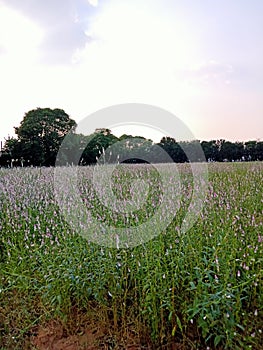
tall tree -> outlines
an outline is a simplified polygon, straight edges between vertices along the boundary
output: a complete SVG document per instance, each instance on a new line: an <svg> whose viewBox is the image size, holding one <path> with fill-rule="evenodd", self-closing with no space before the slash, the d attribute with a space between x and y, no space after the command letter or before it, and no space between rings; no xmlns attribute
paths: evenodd
<svg viewBox="0 0 263 350"><path fill-rule="evenodd" d="M64 137L70 130L76 126L76 122L72 119L69 116L65 111L61 109L37 108L26 113L19 127L14 128L18 138L18 140L23 148L23 158L32 165L40 165L49 166L55 164L56 156Z"/></svg>

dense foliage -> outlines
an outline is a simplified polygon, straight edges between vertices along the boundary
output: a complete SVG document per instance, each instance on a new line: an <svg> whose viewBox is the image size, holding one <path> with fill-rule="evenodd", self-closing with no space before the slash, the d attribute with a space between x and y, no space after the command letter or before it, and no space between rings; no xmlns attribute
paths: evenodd
<svg viewBox="0 0 263 350"><path fill-rule="evenodd" d="M100 158L104 151L115 144L111 152L111 156L106 157L106 161L110 163L115 163L121 157L125 158L126 162L135 163L140 163L145 161L149 157L153 163L167 162L167 158L160 156L159 147L166 151L170 157L170 161L178 163L186 162L188 158L184 151L194 154L196 145L201 145L206 160L219 162L226 161L263 161L263 141L232 142L224 140L201 141L195 140L191 140L184 142L177 142L173 137L164 137L156 144L140 136L123 135L119 138L112 134L109 129L99 129L90 135L75 134L74 129L76 123L61 109L38 108L25 114L24 118L19 127L14 128L18 138L11 138L7 139L1 152L0 161L0 166L54 166L56 162L56 157L59 149L65 136L68 135L67 144L61 159L63 163L87 165L95 164L98 158ZM204 161L198 155L194 161Z"/></svg>
<svg viewBox="0 0 263 350"><path fill-rule="evenodd" d="M12 138L7 140L4 146L4 151L2 157L2 162L6 165L22 165L45 166L54 165L55 163L57 153L64 138L76 125L75 121L68 116L64 110L59 109L41 108L37 108L26 113L19 127L14 128L18 138Z"/></svg>
<svg viewBox="0 0 263 350"><path fill-rule="evenodd" d="M0 169L1 198L0 225L1 234L0 285L0 343L8 349L24 349L24 341L34 333L35 326L49 319L61 319L72 332L78 332L81 314L90 315L95 310L97 319L104 319L121 339L131 330L141 338L141 343L150 338L154 348L162 344L168 349L179 344L185 349L262 349L263 295L263 203L262 199L263 185L263 163L252 163L209 164L209 188L204 208L195 225L184 235L180 234L180 226L190 203L192 194L192 178L187 164L164 165L168 175L178 168L180 173L182 188L181 208L167 230L151 241L133 248L121 249L103 247L82 238L62 216L54 197L53 180L54 168L32 168ZM156 174L149 165L119 165L114 174L113 188L121 199L129 199L131 194L130 177L142 173L149 176L149 186L156 186ZM80 195L87 206L93 209L93 213L114 225L123 225L124 219L113 214L110 208L106 211L95 196L90 196L89 185L93 172L93 167L79 167L78 171ZM147 206L135 213L135 221L138 225L150 211L148 207L159 205L155 197L160 192L150 189L152 194L146 201Z"/></svg>

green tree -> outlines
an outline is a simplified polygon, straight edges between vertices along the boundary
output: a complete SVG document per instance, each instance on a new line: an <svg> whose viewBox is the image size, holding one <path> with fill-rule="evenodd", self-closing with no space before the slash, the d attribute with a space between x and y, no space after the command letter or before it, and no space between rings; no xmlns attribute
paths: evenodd
<svg viewBox="0 0 263 350"><path fill-rule="evenodd" d="M202 141L201 144L203 150L205 155L206 159L210 161L218 161L219 157L219 151L218 144L216 140L213 140L209 141Z"/></svg>
<svg viewBox="0 0 263 350"><path fill-rule="evenodd" d="M259 161L263 161L263 141L258 141L257 144L256 148L257 154L257 158Z"/></svg>
<svg viewBox="0 0 263 350"><path fill-rule="evenodd" d="M220 145L219 156L219 160L222 161L232 161L233 159L233 152L234 144L232 142L224 140L220 140L221 144Z"/></svg>
<svg viewBox="0 0 263 350"><path fill-rule="evenodd" d="M140 136L135 136L124 134L119 138L120 142L118 145L118 151L119 157L121 162L128 163L143 163L148 162L151 156L150 152L153 144L153 141L144 137Z"/></svg>
<svg viewBox="0 0 263 350"><path fill-rule="evenodd" d="M187 161L187 157L183 150L183 149L180 145L174 138L170 137L163 137L157 145L160 147L162 147L165 152L170 156L173 161L178 163L185 162ZM162 161L160 156L159 162L163 162ZM165 162L167 161L165 157L163 160Z"/></svg>
<svg viewBox="0 0 263 350"><path fill-rule="evenodd" d="M37 108L26 113L19 127L14 128L18 138L18 142L22 150L23 156L26 162L30 163L32 165L37 166L41 165L48 166L54 165L55 163L57 153L65 135L76 126L76 122L72 119L61 109Z"/></svg>
<svg viewBox="0 0 263 350"><path fill-rule="evenodd" d="M257 154L256 150L257 146L257 141L247 141L245 144L245 154L246 160L250 161L254 161L257 160Z"/></svg>
<svg viewBox="0 0 263 350"><path fill-rule="evenodd" d="M242 160L245 155L244 148L244 143L240 142L236 142L233 144L232 159L237 160Z"/></svg>
<svg viewBox="0 0 263 350"><path fill-rule="evenodd" d="M69 132L66 138L60 147L59 153L57 157L56 158L56 164L59 165L77 165L81 163L82 155L88 141L88 137L82 134L78 134L74 132Z"/></svg>
<svg viewBox="0 0 263 350"><path fill-rule="evenodd" d="M119 140L116 136L111 133L111 130L107 129L98 129L94 133L85 137L85 148L82 154L80 162L84 165L95 164L101 156L101 162L103 162L103 155L107 148L109 147ZM116 158L112 157L110 160L108 155L104 161L108 163L116 161Z"/></svg>
<svg viewBox="0 0 263 350"><path fill-rule="evenodd" d="M186 154L187 160L189 162L196 162L205 161L206 159L202 149L201 142L198 140L192 140L190 141L185 141L179 142L180 148L181 146L183 150Z"/></svg>

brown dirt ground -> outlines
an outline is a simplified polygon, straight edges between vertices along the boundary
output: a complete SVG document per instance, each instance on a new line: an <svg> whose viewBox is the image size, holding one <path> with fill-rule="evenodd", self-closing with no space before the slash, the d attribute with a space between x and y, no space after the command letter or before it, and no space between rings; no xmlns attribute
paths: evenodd
<svg viewBox="0 0 263 350"><path fill-rule="evenodd" d="M68 333L60 322L56 321L50 321L45 326L41 326L35 329L34 336L31 337L30 341L32 349L43 350L96 350L101 349L108 350L119 349L128 350L151 349L150 344L144 346L140 344L140 339L134 335L127 335L126 339L118 340L118 343L106 328L100 328L90 325L85 329L73 335L67 334Z"/></svg>
<svg viewBox="0 0 263 350"><path fill-rule="evenodd" d="M125 339L119 340L118 344L110 334L106 332L106 328L104 329L92 328L91 326L78 334L74 335L68 335L61 323L57 321L51 321L44 326L38 327L35 331L35 335L30 338L30 349L41 350L115 350L152 350L156 349L149 344L142 345L139 338L129 333ZM183 350L185 349L181 343L174 343L157 349L161 350Z"/></svg>

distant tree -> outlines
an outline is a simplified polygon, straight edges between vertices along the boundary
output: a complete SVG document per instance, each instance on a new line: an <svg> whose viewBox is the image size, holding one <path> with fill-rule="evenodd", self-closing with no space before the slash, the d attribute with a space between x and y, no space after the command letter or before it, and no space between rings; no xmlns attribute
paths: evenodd
<svg viewBox="0 0 263 350"><path fill-rule="evenodd" d="M82 154L85 149L87 142L87 136L86 136L82 134L77 134L74 132L69 132L66 138L60 147L58 156L56 158L56 165L77 165L81 163L82 158Z"/></svg>
<svg viewBox="0 0 263 350"><path fill-rule="evenodd" d="M111 130L107 129L97 129L94 133L90 135L85 137L85 147L81 157L81 164L85 165L94 164L96 163L98 159L102 156L107 149L109 147L113 144L119 140L116 136L111 133ZM110 158L109 160L109 155L108 155L106 160L104 161L110 162L114 162L115 160L113 155L111 160ZM101 159L101 162L103 162L103 159Z"/></svg>
<svg viewBox="0 0 263 350"><path fill-rule="evenodd" d="M10 166L11 162L12 158L13 160L13 155L16 156L16 150L15 148L17 141L16 139L12 138L9 137L5 142L4 146L1 150L0 165L1 166Z"/></svg>
<svg viewBox="0 0 263 350"><path fill-rule="evenodd" d="M219 158L220 161L232 161L233 159L233 143L229 141L221 140L220 141Z"/></svg>
<svg viewBox="0 0 263 350"><path fill-rule="evenodd" d="M169 137L163 137L157 145L163 148L164 151L166 151L173 161L178 163L185 162L187 161L187 157L179 143L173 138Z"/></svg>
<svg viewBox="0 0 263 350"><path fill-rule="evenodd" d="M70 130L76 126L76 122L72 119L61 109L37 108L26 113L19 127L14 128L17 135L17 140L16 147L20 148L20 153L26 162L32 165L37 166L41 165L46 166L54 165L55 163L57 153L62 142L65 136ZM6 147L10 149L11 153L13 148L7 144Z"/></svg>
<svg viewBox="0 0 263 350"><path fill-rule="evenodd" d="M98 128L91 135L75 134L76 122L72 119L61 109L37 108L26 113L19 127L15 128L17 138L8 138L0 152L0 166L52 166L56 164L65 165L69 164L82 165L87 165L99 163L113 163L117 162L138 163L146 162L153 163L166 163L172 161L178 163L186 162L213 161L219 162L224 161L263 161L263 141L232 142L221 139L201 142L197 140L178 142L173 137L163 137L159 143L154 144L153 141L141 136L123 135L118 138L108 128ZM66 136L66 142L62 142ZM200 144L203 151L201 153Z"/></svg>
<svg viewBox="0 0 263 350"><path fill-rule="evenodd" d="M234 142L236 143L232 144L233 145L232 154L232 159L236 161L244 159L245 154L244 149L244 143L240 142Z"/></svg>
<svg viewBox="0 0 263 350"><path fill-rule="evenodd" d="M199 140L194 140L190 141L185 141L179 142L180 148L181 146L186 155L187 159L187 161L192 162L197 162L204 161L206 160L204 156L204 154L202 150L201 143Z"/></svg>
<svg viewBox="0 0 263 350"><path fill-rule="evenodd" d="M134 136L125 134L119 137L119 141L120 141L117 145L116 150L118 150L119 157L121 162L130 163L139 163L152 162L153 160L151 153L152 148L153 144L153 141L144 137L140 136Z"/></svg>
<svg viewBox="0 0 263 350"><path fill-rule="evenodd" d="M207 161L218 161L219 157L219 150L218 143L216 140L212 140L210 141L203 141L201 142L201 146L205 155Z"/></svg>
<svg viewBox="0 0 263 350"><path fill-rule="evenodd" d="M257 160L257 141L249 141L245 143L245 156L246 160L251 161L253 161Z"/></svg>
<svg viewBox="0 0 263 350"><path fill-rule="evenodd" d="M258 141L257 144L256 148L257 158L259 161L263 161L263 141L259 142L261 141Z"/></svg>

